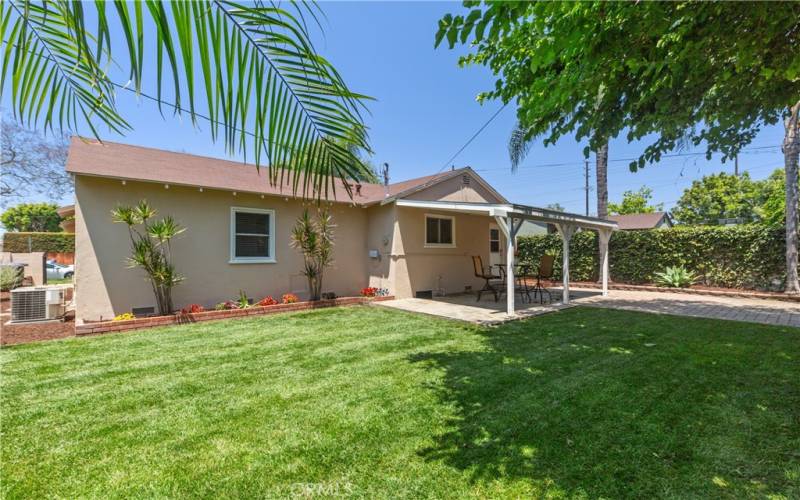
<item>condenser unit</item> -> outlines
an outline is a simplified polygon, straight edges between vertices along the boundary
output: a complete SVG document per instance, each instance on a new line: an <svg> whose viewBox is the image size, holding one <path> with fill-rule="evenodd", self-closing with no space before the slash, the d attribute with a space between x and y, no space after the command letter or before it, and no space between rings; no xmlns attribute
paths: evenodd
<svg viewBox="0 0 800 500"><path fill-rule="evenodd" d="M53 320L61 318L64 314L65 310L65 296L64 289L60 287L22 287L11 290L11 302L12 322L23 322Z"/></svg>

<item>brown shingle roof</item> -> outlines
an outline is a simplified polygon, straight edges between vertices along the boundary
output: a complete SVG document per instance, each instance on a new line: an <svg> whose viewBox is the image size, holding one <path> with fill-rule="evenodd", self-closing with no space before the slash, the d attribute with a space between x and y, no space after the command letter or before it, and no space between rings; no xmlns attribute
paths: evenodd
<svg viewBox="0 0 800 500"><path fill-rule="evenodd" d="M67 171L74 174L188 186L272 195L294 197L288 175L284 183L280 185L272 185L269 181L266 168L262 167L260 171L253 165L207 157L110 142L72 138L66 167ZM348 196L342 181L337 178L334 191L325 200L367 205L379 202L386 198L386 188L381 184L361 183L360 195L353 192L352 201ZM423 184L452 175L452 171L416 178L388 185L388 196L393 196ZM299 190L296 197L303 196Z"/></svg>
<svg viewBox="0 0 800 500"><path fill-rule="evenodd" d="M651 229L656 228L663 218L667 216L667 212L654 212L652 213L645 213L622 215L611 215L607 217L609 220L617 222L620 230Z"/></svg>

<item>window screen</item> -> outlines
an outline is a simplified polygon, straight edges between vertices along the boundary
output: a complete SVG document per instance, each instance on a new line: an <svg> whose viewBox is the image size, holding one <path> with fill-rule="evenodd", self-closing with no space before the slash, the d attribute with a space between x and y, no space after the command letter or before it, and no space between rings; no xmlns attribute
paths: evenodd
<svg viewBox="0 0 800 500"><path fill-rule="evenodd" d="M426 218L426 244L439 245L451 245L454 243L453 232L453 219L428 216Z"/></svg>
<svg viewBox="0 0 800 500"><path fill-rule="evenodd" d="M267 213L240 211L236 210L234 220L234 258L271 258L270 251L271 223L271 215Z"/></svg>

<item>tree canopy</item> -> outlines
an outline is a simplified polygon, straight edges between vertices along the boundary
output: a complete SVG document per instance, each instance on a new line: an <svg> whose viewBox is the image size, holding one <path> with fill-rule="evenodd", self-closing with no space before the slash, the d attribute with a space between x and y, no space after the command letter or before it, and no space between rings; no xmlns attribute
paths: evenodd
<svg viewBox="0 0 800 500"><path fill-rule="evenodd" d="M517 116L526 138L544 135L544 144L552 144L564 135L575 133L577 139L588 138L593 149L626 130L628 140L652 140L638 159L631 163L632 170L659 160L664 153L688 144L705 144L708 154L722 150L725 159L734 155L752 140L764 124L776 124L800 95L800 2L760 4L724 2L486 2L464 1L469 11L466 15L445 15L440 21L435 44L445 41L452 47L459 43L471 45L471 53L460 59L461 64L487 65L498 77L494 88L479 95L480 100L497 98L517 104Z"/></svg>
<svg viewBox="0 0 800 500"><path fill-rule="evenodd" d="M24 232L59 232L62 230L59 225L62 219L57 212L57 205L49 203L24 203L6 209L0 216L0 221L5 229L9 231Z"/></svg>
<svg viewBox="0 0 800 500"><path fill-rule="evenodd" d="M753 181L747 172L739 176L722 172L705 176L701 179L693 181L692 185L685 190L672 213L678 223L687 224L704 224L717 225L726 220L735 220L739 222L753 222L759 219L758 211L764 201L764 183L759 181Z"/></svg>
<svg viewBox="0 0 800 500"><path fill-rule="evenodd" d="M652 199L652 189L643 186L637 191L628 190L624 192L620 203L609 203L608 206L609 213L616 215L625 215L641 213L650 213L663 210L663 203L653 205L649 203Z"/></svg>
<svg viewBox="0 0 800 500"><path fill-rule="evenodd" d="M7 206L11 201L23 199L33 194L43 195L52 200L59 200L73 189L72 181L64 169L68 148L68 142L65 136L46 137L34 131L28 130L17 123L2 117L2 158L0 162L2 173L0 177L0 205Z"/></svg>

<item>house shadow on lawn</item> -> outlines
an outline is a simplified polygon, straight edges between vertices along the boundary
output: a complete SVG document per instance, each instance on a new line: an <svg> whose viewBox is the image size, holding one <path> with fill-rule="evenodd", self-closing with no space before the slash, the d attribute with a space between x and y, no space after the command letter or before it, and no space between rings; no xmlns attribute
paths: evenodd
<svg viewBox="0 0 800 500"><path fill-rule="evenodd" d="M413 357L413 362L441 374L441 382L432 387L442 404L452 409L443 433L433 437L434 444L418 452L425 460L440 461L467 474L473 482L489 486L497 482L523 483L532 494L601 497L684 497L785 495L788 499L800 493L800 359L800 335L796 329L587 308L575 309L480 331L483 350L421 353Z"/></svg>

